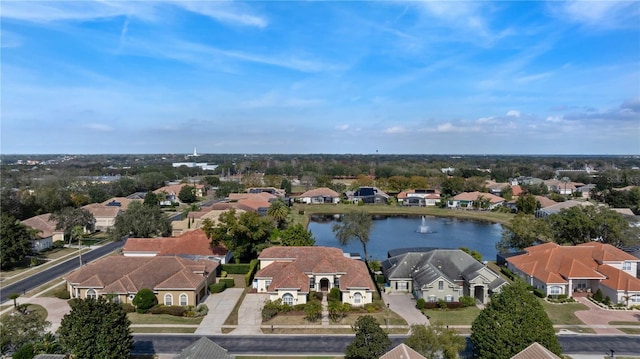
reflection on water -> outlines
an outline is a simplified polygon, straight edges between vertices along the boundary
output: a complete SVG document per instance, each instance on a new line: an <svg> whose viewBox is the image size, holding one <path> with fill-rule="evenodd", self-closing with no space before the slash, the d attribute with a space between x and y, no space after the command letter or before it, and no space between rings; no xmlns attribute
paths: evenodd
<svg viewBox="0 0 640 359"><path fill-rule="evenodd" d="M482 221L451 218L426 217L414 216L387 216L375 215L369 242L367 248L370 256L375 259L383 260L387 258L387 251L395 248L419 247L459 248L464 247L477 251L482 254L484 260L495 260L497 252L494 245L501 238L502 225ZM332 226L336 220L334 215L327 216L312 216L308 227L316 238L316 245L338 247L343 249L343 251L363 254L362 246L360 242L356 240L343 247L340 246L332 231ZM426 233L420 233L423 226L429 229Z"/></svg>

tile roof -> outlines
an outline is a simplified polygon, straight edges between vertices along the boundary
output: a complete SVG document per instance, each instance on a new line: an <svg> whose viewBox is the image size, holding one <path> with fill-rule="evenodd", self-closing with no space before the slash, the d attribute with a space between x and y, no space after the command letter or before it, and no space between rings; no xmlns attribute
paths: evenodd
<svg viewBox="0 0 640 359"><path fill-rule="evenodd" d="M544 207L543 206L541 210L545 212L550 214L553 213L557 213L561 211L559 210L566 209L576 206L593 206L593 203L587 201L567 200L567 201L555 203L555 204Z"/></svg>
<svg viewBox="0 0 640 359"><path fill-rule="evenodd" d="M536 194L535 198L540 204L542 209L543 208L547 207L557 204L557 202L546 197L537 195Z"/></svg>
<svg viewBox="0 0 640 359"><path fill-rule="evenodd" d="M143 288L156 289L163 289L176 288L194 290L206 279L203 274L194 273L194 267L203 268L209 273L214 272L218 264L212 261L204 260L197 261L176 257L137 257L109 256L97 260L66 275L64 279L77 287L101 289L100 293L134 293Z"/></svg>
<svg viewBox="0 0 640 359"><path fill-rule="evenodd" d="M606 263L630 261L639 262L640 260L632 255L610 245L597 242L592 242L573 246L560 246L554 243L547 243L532 247L524 248L527 253L509 258L506 260L521 271L542 281L549 284L567 284L569 279L585 278L598 279L611 288L618 290L623 290L630 287L640 286L640 280L631 276L627 277L619 273L612 275L613 271L625 273L616 268L606 265Z"/></svg>
<svg viewBox="0 0 640 359"><path fill-rule="evenodd" d="M174 357L174 359L232 359L233 357L226 352L228 351L206 337L202 337L182 350L179 354Z"/></svg>
<svg viewBox="0 0 640 359"><path fill-rule="evenodd" d="M40 231L38 234L40 238L45 238L50 237L54 235L54 233L63 233L63 230L57 230L56 227L57 223L49 219L50 215L49 213L40 215L21 221L21 223L27 226Z"/></svg>
<svg viewBox="0 0 640 359"><path fill-rule="evenodd" d="M202 229L198 229L184 233L177 237L136 238L128 238L123 248L123 252L134 252L155 253L160 256L176 255L225 256L228 251L221 242L217 247L211 247L211 241Z"/></svg>
<svg viewBox="0 0 640 359"><path fill-rule="evenodd" d="M436 190L429 190L429 192L426 192L428 190L413 189L400 192L397 196L398 199L404 199L408 197L415 197L431 199L439 199L441 194L440 191Z"/></svg>
<svg viewBox="0 0 640 359"><path fill-rule="evenodd" d="M109 218L114 218L123 211L121 208L116 206L107 206L103 204L94 203L87 205L83 206L82 208L88 211L96 218L104 217Z"/></svg>
<svg viewBox="0 0 640 359"><path fill-rule="evenodd" d="M623 271L611 266L607 265L601 265L598 267L598 271L607 276L607 279L602 280L601 283L608 287L619 291L630 292L640 292L640 279L637 278Z"/></svg>
<svg viewBox="0 0 640 359"><path fill-rule="evenodd" d="M234 200L238 201L243 199L250 200L267 201L274 200L278 198L278 196L271 194L267 192L262 192L258 193L230 193L227 198L230 200Z"/></svg>
<svg viewBox="0 0 640 359"><path fill-rule="evenodd" d="M511 357L511 359L561 359L556 355L550 351L540 344L536 342L534 342L526 348L517 354Z"/></svg>
<svg viewBox="0 0 640 359"><path fill-rule="evenodd" d="M380 357L380 359L427 359L416 351L410 347L403 343L401 343Z"/></svg>
<svg viewBox="0 0 640 359"><path fill-rule="evenodd" d="M309 274L340 274L340 289L344 291L350 288L366 288L370 290L374 290L374 285L364 262L346 257L340 249L331 247L311 246L289 247L280 246L265 248L257 259L263 260L274 260L275 262L261 269L255 276L262 278L273 278L268 291L273 291L279 288L301 288L301 292L309 292Z"/></svg>
<svg viewBox="0 0 640 359"><path fill-rule="evenodd" d="M484 199L488 199L492 203L498 203L506 201L504 198L494 195L490 193L485 193L476 191L474 192L464 192L457 195L452 198L453 200L464 201L476 201L481 195Z"/></svg>
<svg viewBox="0 0 640 359"><path fill-rule="evenodd" d="M197 189L203 189L205 185L199 184L192 184L180 183L182 184L178 184L166 186L159 188L153 191L155 194L166 192L164 193L178 195L180 191L184 186L188 185Z"/></svg>
<svg viewBox="0 0 640 359"><path fill-rule="evenodd" d="M133 199L125 197L114 197L102 202L103 205L116 204L120 204L120 208L124 211L126 211L129 205L134 202L139 202L142 200L138 199Z"/></svg>
<svg viewBox="0 0 640 359"><path fill-rule="evenodd" d="M322 187L314 189L305 192L297 197L315 197L322 196L335 197L339 197L340 195L335 191L329 188L325 187Z"/></svg>

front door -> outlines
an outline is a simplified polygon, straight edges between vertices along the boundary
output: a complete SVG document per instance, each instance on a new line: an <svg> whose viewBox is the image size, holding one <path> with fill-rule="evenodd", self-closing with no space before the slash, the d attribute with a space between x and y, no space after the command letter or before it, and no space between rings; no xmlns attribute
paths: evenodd
<svg viewBox="0 0 640 359"><path fill-rule="evenodd" d="M320 290L323 292L327 292L329 289L329 280L325 278L322 278L320 282Z"/></svg>

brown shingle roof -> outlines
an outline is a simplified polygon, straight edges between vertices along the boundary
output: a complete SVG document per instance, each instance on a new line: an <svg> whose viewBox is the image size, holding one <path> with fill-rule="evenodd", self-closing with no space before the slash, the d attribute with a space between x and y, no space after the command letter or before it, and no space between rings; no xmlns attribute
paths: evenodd
<svg viewBox="0 0 640 359"><path fill-rule="evenodd" d="M335 191L329 188L325 187L321 187L319 188L313 189L305 192L299 196L297 197L303 197L301 198L308 197L326 196L333 197L339 197L340 195Z"/></svg>
<svg viewBox="0 0 640 359"><path fill-rule="evenodd" d="M108 206L101 204L95 203L93 204L86 205L82 207L82 208L88 211L96 218L114 218L123 210L119 207L115 206Z"/></svg>
<svg viewBox="0 0 640 359"><path fill-rule="evenodd" d="M156 289L177 288L195 290L200 283L207 279L201 274L192 272L191 266L204 266L208 274L216 270L217 263L206 260L197 261L176 257L139 257L107 256L67 274L64 279L78 287L101 289L100 293L134 293L143 288Z"/></svg>
<svg viewBox="0 0 640 359"><path fill-rule="evenodd" d="M211 242L207 237L203 230L197 229L185 233L177 237L138 238L129 238L126 242L123 248L123 252L144 252L155 253L160 256L173 255L195 255L208 256L213 255L217 256L226 255L228 251L221 242L217 247L211 247Z"/></svg>
<svg viewBox="0 0 640 359"><path fill-rule="evenodd" d="M452 198L454 200L472 201L476 201L481 196L486 199L490 201L490 203L498 203L506 201L504 198L494 195L490 193L485 193L476 191L474 192L464 192L457 195Z"/></svg>
<svg viewBox="0 0 640 359"><path fill-rule="evenodd" d="M392 349L388 352L380 357L380 359L427 359L416 351L410 347L403 343L402 343Z"/></svg>
<svg viewBox="0 0 640 359"><path fill-rule="evenodd" d="M264 249L259 256L259 260L292 261L287 263L272 263L259 271L255 276L262 278L272 278L272 284L268 290L272 291L276 288L305 288L300 291L307 292L309 287L309 279L308 274L315 273L341 273L340 282L340 289L345 290L352 288L360 288L375 289L364 262L345 257L340 249L331 247L309 246L291 247L272 247Z"/></svg>
<svg viewBox="0 0 640 359"><path fill-rule="evenodd" d="M536 342L534 342L526 348L517 354L510 358L512 359L561 359L559 357L540 344Z"/></svg>
<svg viewBox="0 0 640 359"><path fill-rule="evenodd" d="M54 233L63 233L63 230L57 230L56 227L57 222L49 220L50 214L48 213L29 218L21 222L21 223L27 226L40 231L37 235L41 238L45 238L53 236Z"/></svg>

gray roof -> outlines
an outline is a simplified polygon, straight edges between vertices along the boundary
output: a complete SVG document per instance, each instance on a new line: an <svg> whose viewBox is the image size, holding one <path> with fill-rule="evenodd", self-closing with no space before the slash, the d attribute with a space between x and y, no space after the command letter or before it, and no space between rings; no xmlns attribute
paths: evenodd
<svg viewBox="0 0 640 359"><path fill-rule="evenodd" d="M461 250L457 249L435 249L427 252L410 252L389 258L382 262L382 267L387 279L412 278L416 283L420 287L431 283L440 277L444 277L450 282L458 284L472 279L480 275L480 271L486 267L468 254ZM494 290L507 282L492 271L488 270L491 274L491 278L486 278L491 282L489 287Z"/></svg>
<svg viewBox="0 0 640 359"><path fill-rule="evenodd" d="M35 356L34 355L34 359L65 359L69 357L65 354L39 354Z"/></svg>
<svg viewBox="0 0 640 359"><path fill-rule="evenodd" d="M227 353L227 350L223 348L214 342L209 339L205 337L202 337L195 342L181 351L174 359L231 359L234 357Z"/></svg>
<svg viewBox="0 0 640 359"><path fill-rule="evenodd" d="M411 247L407 248L399 248L390 250L386 253L388 258L396 256L410 252L428 252L437 249L446 249L448 248L432 247Z"/></svg>

